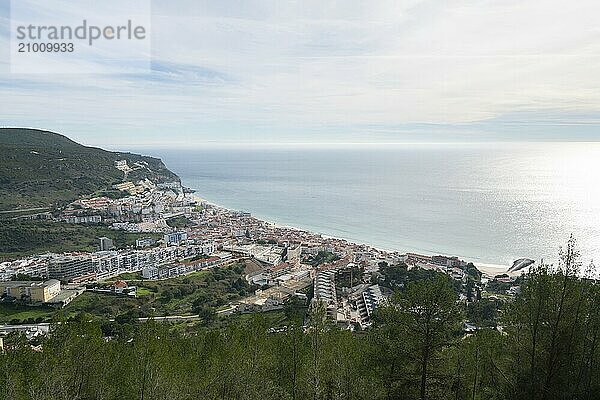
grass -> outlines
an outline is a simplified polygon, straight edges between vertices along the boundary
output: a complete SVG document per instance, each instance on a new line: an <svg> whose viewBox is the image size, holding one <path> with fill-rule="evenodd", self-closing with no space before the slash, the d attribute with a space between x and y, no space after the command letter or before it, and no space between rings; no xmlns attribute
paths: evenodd
<svg viewBox="0 0 600 400"><path fill-rule="evenodd" d="M10 304L2 303L0 306L0 323L22 323L28 321L33 322L40 318L45 320L50 318L56 310L51 308L27 306L15 304Z"/></svg>
<svg viewBox="0 0 600 400"><path fill-rule="evenodd" d="M147 288L143 287L138 287L136 293L137 296L139 297L148 296L154 293Z"/></svg>
<svg viewBox="0 0 600 400"><path fill-rule="evenodd" d="M147 309L144 306L144 300L124 297L113 296L89 292L85 292L61 310L47 307L40 307L11 304L0 304L0 323L19 323L32 322L39 318L49 320L58 313L61 313L68 318L83 313L88 313L100 317L109 319L131 310Z"/></svg>
<svg viewBox="0 0 600 400"><path fill-rule="evenodd" d="M137 298L132 298L121 296L116 296L89 292L85 292L74 300L62 310L68 316L73 316L82 313L88 313L95 316L109 319L114 318L118 315L125 313L130 310L140 310L144 304L144 300Z"/></svg>

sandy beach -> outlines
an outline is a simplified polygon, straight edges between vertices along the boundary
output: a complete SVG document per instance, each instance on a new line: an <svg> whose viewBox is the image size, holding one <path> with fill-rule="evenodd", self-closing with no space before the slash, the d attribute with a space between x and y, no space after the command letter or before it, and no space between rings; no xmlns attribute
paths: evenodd
<svg viewBox="0 0 600 400"><path fill-rule="evenodd" d="M279 227L317 234L325 238L329 238L345 240L351 243L363 244L371 247L379 251L391 253L401 253L404 251L383 248L366 243L358 243L355 241L342 237L336 237L304 229L294 226L284 225L261 218L254 217L271 225ZM489 277L493 277L500 274L507 274L510 276L518 276L522 274L522 271L514 272L508 272L510 265L495 264L489 263L473 262L474 265L484 274ZM207 204L211 206L232 211L229 208L215 203L203 198L196 194L190 194L197 202ZM469 259L464 261L472 262ZM435 254L426 254L430 256ZM458 257L462 259L459 255Z"/></svg>

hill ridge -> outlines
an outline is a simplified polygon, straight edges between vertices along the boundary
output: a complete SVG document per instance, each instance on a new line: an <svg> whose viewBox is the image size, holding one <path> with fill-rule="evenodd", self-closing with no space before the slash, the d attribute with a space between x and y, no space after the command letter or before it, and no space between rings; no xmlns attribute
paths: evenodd
<svg viewBox="0 0 600 400"><path fill-rule="evenodd" d="M100 194L114 196L120 195L112 189L112 185L123 181L124 173L115 167L115 161L126 160L129 165L138 162L145 162L149 168L136 170L128 174L128 180L135 181L147 178L156 183L180 180L178 176L169 170L160 159L127 152L115 152L80 144L62 134L46 130L30 128L0 128L0 211L23 209L37 207L55 208L86 195Z"/></svg>

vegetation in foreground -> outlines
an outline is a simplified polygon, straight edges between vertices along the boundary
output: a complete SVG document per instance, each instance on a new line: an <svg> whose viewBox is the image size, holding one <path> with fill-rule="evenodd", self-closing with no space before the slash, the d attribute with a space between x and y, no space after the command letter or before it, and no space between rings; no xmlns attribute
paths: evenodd
<svg viewBox="0 0 600 400"><path fill-rule="evenodd" d="M583 399L600 398L600 290L594 279L578 277L575 272L580 270L578 255L571 240L557 266L539 265L530 272L522 286L522 292L504 311L499 320L501 329L478 329L466 336L461 331L462 308L450 281L444 276L408 283L387 306L379 308L372 328L365 332L352 333L327 324L322 307L312 307L306 330L302 328L302 315L286 309L288 328L274 332L260 314L250 320L218 329L201 329L190 332L173 331L167 325L151 322L137 325L106 340L100 323L83 315L78 321L56 325L54 333L41 341L35 350L18 335L7 338L7 351L0 357L0 397L15 399L353 399ZM476 318L477 310L470 310Z"/></svg>

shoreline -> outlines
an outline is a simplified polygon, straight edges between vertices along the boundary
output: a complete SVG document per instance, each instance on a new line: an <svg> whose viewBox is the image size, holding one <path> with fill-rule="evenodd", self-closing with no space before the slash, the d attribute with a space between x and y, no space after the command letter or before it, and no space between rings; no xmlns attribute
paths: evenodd
<svg viewBox="0 0 600 400"><path fill-rule="evenodd" d="M388 249L364 242L359 242L352 239L320 233L312 230L279 223L265 218L255 216L250 212L252 217L276 227L296 230L299 231L318 235L324 238L343 240L351 244L364 245L381 252L393 254L404 254L408 252L405 250L400 250ZM513 276L520 276L521 270L517 273L511 272L507 272L511 265L505 265L493 263L489 263L469 260L458 256L459 259L472 263L484 274L491 277L504 273ZM213 202L201 197L196 193L200 192L196 189L193 189L194 193L189 194L193 199L200 203L204 203L214 207L229 211L247 211L245 210L234 210L228 207ZM429 253L425 252L427 256L437 255L441 255L441 253Z"/></svg>

